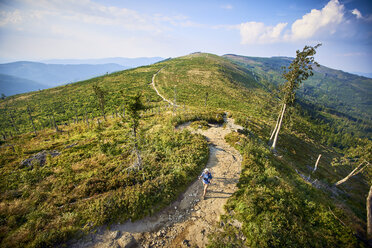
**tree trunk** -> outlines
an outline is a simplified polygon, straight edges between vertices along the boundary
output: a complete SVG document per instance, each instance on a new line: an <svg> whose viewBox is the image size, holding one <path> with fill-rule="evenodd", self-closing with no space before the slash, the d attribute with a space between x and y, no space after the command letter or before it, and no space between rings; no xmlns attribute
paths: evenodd
<svg viewBox="0 0 372 248"><path fill-rule="evenodd" d="M30 120L34 130L35 136L37 135L36 129L34 124L33 121L30 108L29 107L28 105L27 109L28 115L29 113Z"/></svg>
<svg viewBox="0 0 372 248"><path fill-rule="evenodd" d="M136 129L134 126L133 128L134 142L136 155L137 157L137 166L140 168L142 165L142 161L138 148L136 133Z"/></svg>
<svg viewBox="0 0 372 248"><path fill-rule="evenodd" d="M57 125L55 121L54 115L52 113L52 118L54 127L56 130L57 133L59 130Z"/></svg>
<svg viewBox="0 0 372 248"><path fill-rule="evenodd" d="M371 185L367 199L367 206L366 204L367 210L367 239L368 243L372 243L372 187Z"/></svg>
<svg viewBox="0 0 372 248"><path fill-rule="evenodd" d="M15 129L16 133L19 133L19 131L15 123L13 114L11 112L10 114L11 122L14 129Z"/></svg>
<svg viewBox="0 0 372 248"><path fill-rule="evenodd" d="M365 161L360 164L351 172L344 178L335 183L335 186L337 186L345 182L352 177L360 173L363 169L369 165L369 163L367 163L365 167L361 168L362 166L366 161ZM360 168L362 169L359 169Z"/></svg>
<svg viewBox="0 0 372 248"><path fill-rule="evenodd" d="M270 137L269 142L271 142L276 132L280 119L281 113L283 109L283 106L281 109L281 112L279 113L275 127Z"/></svg>
<svg viewBox="0 0 372 248"><path fill-rule="evenodd" d="M176 105L177 95L176 86L174 89L174 96L173 111L173 115L176 111Z"/></svg>
<svg viewBox="0 0 372 248"><path fill-rule="evenodd" d="M102 114L105 121L106 121L106 114L105 116L104 106L102 109Z"/></svg>
<svg viewBox="0 0 372 248"><path fill-rule="evenodd" d="M318 157L318 158L315 164L314 169L312 172L313 173L317 170L318 164L322 155L320 153Z"/></svg>
<svg viewBox="0 0 372 248"><path fill-rule="evenodd" d="M76 109L75 111L75 115L76 125L78 122L78 115Z"/></svg>
<svg viewBox="0 0 372 248"><path fill-rule="evenodd" d="M49 122L51 129L53 126L53 122L50 114L49 116L49 120L50 124Z"/></svg>
<svg viewBox="0 0 372 248"><path fill-rule="evenodd" d="M275 134L273 143L271 148L273 149L271 150L275 150L278 136L282 123L284 114L286 109L286 104L284 104L282 111L282 112L279 124L278 123L278 127Z"/></svg>

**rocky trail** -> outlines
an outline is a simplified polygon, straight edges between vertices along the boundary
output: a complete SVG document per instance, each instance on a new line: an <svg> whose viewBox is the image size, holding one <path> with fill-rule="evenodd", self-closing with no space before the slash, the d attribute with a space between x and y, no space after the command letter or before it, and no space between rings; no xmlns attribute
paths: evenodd
<svg viewBox="0 0 372 248"><path fill-rule="evenodd" d="M174 202L169 206L154 215L135 222L128 221L124 223L120 223L106 227L99 228L96 232L89 235L79 241L68 246L76 248L89 247L188 247L205 247L208 241L208 234L215 228L215 224L219 221L219 216L224 213L223 207L228 199L237 189L236 185L239 179L241 168L241 154L224 141L225 135L242 127L235 125L232 119L225 118L225 126L213 125L210 124L208 130L203 130L199 129L195 131L190 128L188 123L182 125L177 128L178 131L187 128L206 137L209 144L210 154L206 167L211 171L213 178L204 200L202 199L203 187L201 180L197 180L191 184L185 192ZM155 74L152 81L153 87L156 89L154 84Z"/></svg>
<svg viewBox="0 0 372 248"><path fill-rule="evenodd" d="M109 228L103 227L93 234L89 235L77 243L70 246L73 247L163 247L205 247L208 240L207 236L212 231L215 223L219 221L219 216L224 213L223 207L229 197L235 192L241 169L241 154L225 142L224 136L232 131L241 127L234 125L232 119L226 119L227 124L225 128L217 125L210 125L210 129L204 130L199 129L194 132L200 133L205 136L209 143L210 155L206 167L210 169L213 176L213 179L207 191L206 199L202 200L203 187L201 180L196 180L174 203L153 216L134 222L127 221L126 223L111 225ZM178 127L178 131L184 128L189 128L188 124Z"/></svg>

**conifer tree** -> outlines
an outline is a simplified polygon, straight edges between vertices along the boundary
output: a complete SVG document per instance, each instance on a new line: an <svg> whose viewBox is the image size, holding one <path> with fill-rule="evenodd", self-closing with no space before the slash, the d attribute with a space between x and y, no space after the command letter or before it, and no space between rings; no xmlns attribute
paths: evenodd
<svg viewBox="0 0 372 248"><path fill-rule="evenodd" d="M276 125L270 138L270 143L273 138L273 141L271 149L275 150L278 136L282 123L285 112L288 105L293 105L295 100L296 95L296 91L304 80L313 75L313 65L319 65L315 61L313 56L316 54L316 49L322 44L318 44L315 46L305 46L302 51L296 50L296 57L291 63L284 71L282 75L287 80L281 90L283 96L282 101L282 109L277 121Z"/></svg>
<svg viewBox="0 0 372 248"><path fill-rule="evenodd" d="M101 88L101 87L96 84L92 86L93 88L93 90L96 96L99 108L101 111L104 118L104 120L106 120L105 111L105 104L106 102L105 95L108 93Z"/></svg>
<svg viewBox="0 0 372 248"><path fill-rule="evenodd" d="M140 117L140 111L144 109L144 106L141 100L141 95L142 94L138 93L137 94L130 96L126 97L125 102L126 111L129 118L129 124L132 129L133 133L134 141L134 150L136 154L137 158L137 161L136 166L141 167L142 165L142 161L138 147L138 137L137 137L139 125Z"/></svg>

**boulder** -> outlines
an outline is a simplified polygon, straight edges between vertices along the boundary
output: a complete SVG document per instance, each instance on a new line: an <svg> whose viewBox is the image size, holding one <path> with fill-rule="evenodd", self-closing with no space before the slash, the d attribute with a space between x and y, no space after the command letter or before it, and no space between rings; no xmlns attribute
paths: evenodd
<svg viewBox="0 0 372 248"><path fill-rule="evenodd" d="M43 166L45 164L46 160L46 156L49 154L53 157L60 155L60 152L56 150L50 151L48 151L44 150L22 161L21 164L22 167L28 167L33 168L33 166L36 162L39 166Z"/></svg>
<svg viewBox="0 0 372 248"><path fill-rule="evenodd" d="M134 248L139 247L139 246L135 238L129 233L123 233L123 235L118 239L117 240L118 245L122 248Z"/></svg>

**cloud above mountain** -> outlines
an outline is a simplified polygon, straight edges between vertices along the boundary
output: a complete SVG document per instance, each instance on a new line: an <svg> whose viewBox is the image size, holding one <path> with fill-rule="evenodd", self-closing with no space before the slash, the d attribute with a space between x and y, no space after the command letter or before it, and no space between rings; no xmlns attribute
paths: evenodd
<svg viewBox="0 0 372 248"><path fill-rule="evenodd" d="M334 34L338 28L345 20L344 14L345 12L345 7L337 0L331 0L321 9L312 9L312 10L293 22L289 29L285 29L288 25L288 23L279 23L274 26L265 25L263 22L246 22L239 25L241 40L241 44L262 44L279 42L283 42L303 40L314 38L318 36L328 36ZM352 11L359 19L360 12L356 9Z"/></svg>

